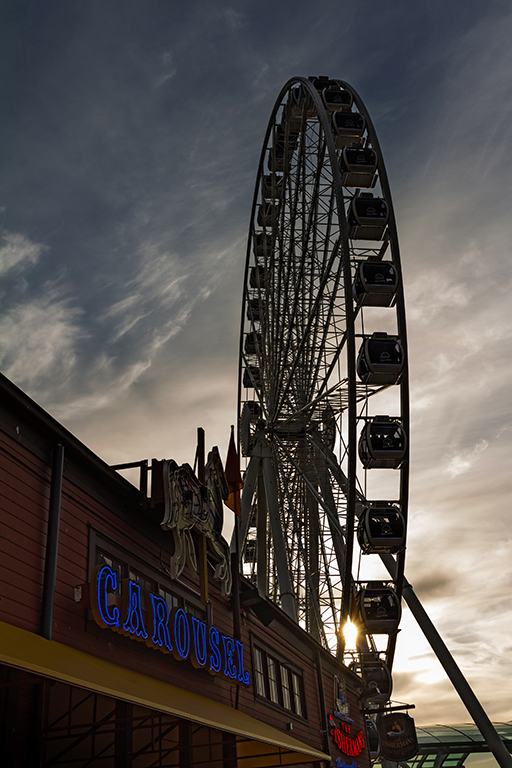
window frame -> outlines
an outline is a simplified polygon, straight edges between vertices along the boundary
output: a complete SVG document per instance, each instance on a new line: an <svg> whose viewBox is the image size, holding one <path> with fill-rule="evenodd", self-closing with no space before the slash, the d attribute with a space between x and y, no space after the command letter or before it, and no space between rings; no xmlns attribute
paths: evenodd
<svg viewBox="0 0 512 768"><path fill-rule="evenodd" d="M201 602L200 594L179 580L174 580L162 569L158 570L143 561L126 547L116 541L95 526L89 524L88 581L90 581L96 562L96 553L100 551L123 566L123 578L130 578L130 571L148 582L152 582L156 587L154 594L161 596L161 589L178 600L180 607L196 616L201 615L207 624L213 624L212 602L205 605Z"/></svg>
<svg viewBox="0 0 512 768"><path fill-rule="evenodd" d="M257 637L251 634L251 658L253 670L253 690L255 699L279 711L302 721L308 721L307 707L304 680L304 671ZM274 664L277 671L277 703L271 697L271 680L269 672L269 658ZM290 708L284 705L285 698L283 680L283 669L288 676L288 683L286 687L290 703ZM302 712L297 711L294 687L294 676L298 683L299 691L299 699L301 704ZM256 653L261 654L263 679L258 679L259 672L256 661ZM261 682L266 695L258 692Z"/></svg>

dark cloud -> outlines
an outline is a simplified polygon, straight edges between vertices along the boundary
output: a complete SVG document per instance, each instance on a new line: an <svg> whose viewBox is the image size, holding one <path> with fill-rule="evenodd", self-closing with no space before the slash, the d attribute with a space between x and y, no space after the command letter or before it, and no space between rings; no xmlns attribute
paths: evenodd
<svg viewBox="0 0 512 768"><path fill-rule="evenodd" d="M437 566L431 573L425 574L421 577L416 576L413 587L415 592L420 596L423 602L441 595L449 594L450 590L455 578L455 573L443 573Z"/></svg>

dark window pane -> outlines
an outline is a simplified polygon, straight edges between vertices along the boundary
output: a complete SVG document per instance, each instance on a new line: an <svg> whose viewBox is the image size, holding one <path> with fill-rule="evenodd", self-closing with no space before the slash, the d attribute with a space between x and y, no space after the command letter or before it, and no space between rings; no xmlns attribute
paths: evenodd
<svg viewBox="0 0 512 768"><path fill-rule="evenodd" d="M100 550L96 550L95 561L96 565L104 564L111 568L115 572L117 577L116 590L114 590L114 594L121 595L121 584L123 576L123 565L119 562L104 553Z"/></svg>
<svg viewBox="0 0 512 768"><path fill-rule="evenodd" d="M155 594L156 590L156 586L155 582L147 579L140 574L130 569L129 574L129 580L139 585L141 594L141 605L142 609L146 609L146 604L145 599L144 590L148 590L154 594Z"/></svg>
<svg viewBox="0 0 512 768"><path fill-rule="evenodd" d="M300 677L294 672L292 672L293 693L294 699L294 708L297 715L303 716L303 712L301 692Z"/></svg>
<svg viewBox="0 0 512 768"><path fill-rule="evenodd" d="M289 670L282 664L280 668L281 676L283 703L284 708L288 710L292 710L291 697Z"/></svg>
<svg viewBox="0 0 512 768"><path fill-rule="evenodd" d="M180 602L178 598L174 595L168 591L162 588L159 588L158 593L160 597L163 597L167 605L170 614L173 609L180 606Z"/></svg>
<svg viewBox="0 0 512 768"><path fill-rule="evenodd" d="M273 659L271 657L267 657L268 674L269 682L269 688L270 700L274 703L279 704L278 689L278 675L277 662Z"/></svg>
<svg viewBox="0 0 512 768"><path fill-rule="evenodd" d="M266 697L265 686L265 678L263 666L263 661L262 652L258 649L254 649L254 675L256 690L257 695L264 697Z"/></svg>

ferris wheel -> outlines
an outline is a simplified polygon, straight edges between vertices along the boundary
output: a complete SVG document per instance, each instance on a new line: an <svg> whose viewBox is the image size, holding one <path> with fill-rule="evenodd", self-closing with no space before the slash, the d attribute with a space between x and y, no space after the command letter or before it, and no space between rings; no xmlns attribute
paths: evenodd
<svg viewBox="0 0 512 768"><path fill-rule="evenodd" d="M344 655L343 627L350 616L359 626L358 657L352 666L364 676L381 677L375 701L385 700L382 668L391 669L400 614L400 589L404 567L407 509L409 424L406 325L398 242L390 191L377 136L364 104L351 86L340 80L316 77L290 79L280 93L270 117L258 169L249 231L243 293L239 379L239 428L241 451L246 460L240 535L242 569L255 586L334 654ZM377 554L392 555L396 565L396 583L377 575Z"/></svg>

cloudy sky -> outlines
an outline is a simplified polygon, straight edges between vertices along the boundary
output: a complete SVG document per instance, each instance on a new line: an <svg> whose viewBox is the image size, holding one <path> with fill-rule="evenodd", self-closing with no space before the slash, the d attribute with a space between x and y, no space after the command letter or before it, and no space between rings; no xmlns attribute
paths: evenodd
<svg viewBox="0 0 512 768"><path fill-rule="evenodd" d="M193 0L187 5L169 0L6 0L0 5L1 135L0 365L3 372L110 464L153 456L192 460L197 426L205 427L208 445L218 444L224 454L235 415L239 320L246 239L255 174L268 117L282 85L292 76L327 75L351 82L366 103L379 136L391 184L400 237L408 315L412 403L411 518L407 575L492 720L512 720L512 545L510 529L510 481L512 436L508 376L512 376L511 334L512 10L511 0L364 0L283 0ZM398 646L394 699L414 704L417 724L468 722L468 715L406 609Z"/></svg>

